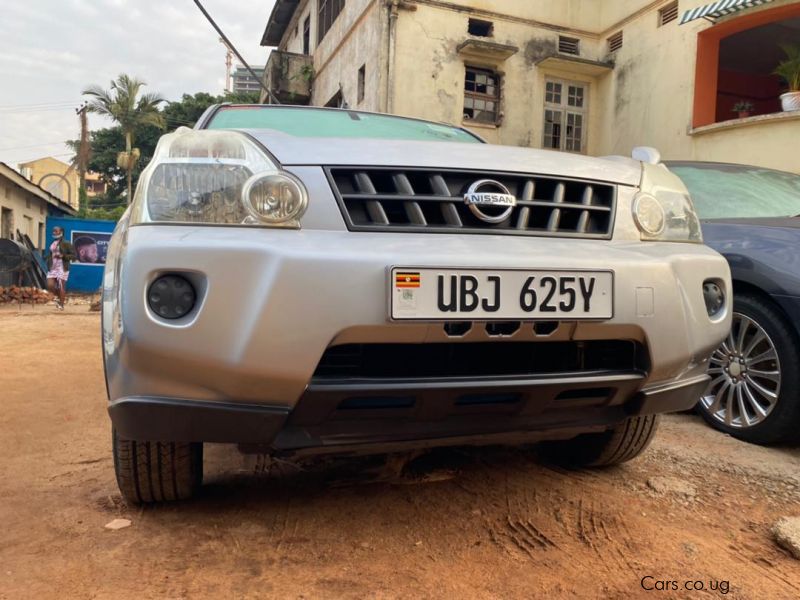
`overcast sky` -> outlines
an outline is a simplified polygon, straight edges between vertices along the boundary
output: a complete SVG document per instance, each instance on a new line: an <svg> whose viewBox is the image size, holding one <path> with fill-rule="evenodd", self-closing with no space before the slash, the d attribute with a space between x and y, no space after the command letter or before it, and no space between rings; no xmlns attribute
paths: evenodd
<svg viewBox="0 0 800 600"><path fill-rule="evenodd" d="M0 159L16 169L17 163L49 155L68 161L62 140L78 138L78 120L74 110L82 102L80 91L92 83L107 87L110 81L123 72L146 81L148 91L158 92L171 101L184 94L198 92L223 93L225 77L225 50L214 31L191 0L2 0L0 23ZM274 0L203 0L203 4L249 63L263 65L269 50L258 45ZM96 129L107 125L98 116L89 114L89 128Z"/></svg>

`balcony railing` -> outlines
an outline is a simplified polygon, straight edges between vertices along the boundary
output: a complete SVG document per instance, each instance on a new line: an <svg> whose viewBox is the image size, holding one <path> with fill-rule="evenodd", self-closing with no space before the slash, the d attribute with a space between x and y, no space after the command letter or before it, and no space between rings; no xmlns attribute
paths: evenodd
<svg viewBox="0 0 800 600"><path fill-rule="evenodd" d="M312 56L276 50L273 50L269 57L264 73L264 83L278 99L282 104L308 105L310 103L313 77L313 61ZM262 101L267 103L266 93L262 91Z"/></svg>

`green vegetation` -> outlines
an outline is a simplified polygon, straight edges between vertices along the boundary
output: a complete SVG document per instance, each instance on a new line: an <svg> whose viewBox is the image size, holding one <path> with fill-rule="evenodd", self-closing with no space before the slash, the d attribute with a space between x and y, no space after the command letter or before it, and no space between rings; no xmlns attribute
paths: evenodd
<svg viewBox="0 0 800 600"><path fill-rule="evenodd" d="M126 209L128 199L131 195L127 188L134 189L142 171L152 157L158 140L163 134L184 126L191 128L209 106L224 102L250 104L259 102L258 94L237 94L213 95L203 92L192 94L184 94L180 101L170 102L162 100L157 104L155 114L148 110L146 119L134 119L129 127L123 128L121 120L115 119L118 125L89 132L91 153L87 169L103 176L107 184L107 193L86 199L80 215L89 218L118 220ZM123 77L143 87L144 83L124 76L120 76L108 93L98 88L94 91L106 93L110 99L114 96L114 85ZM130 164L120 156L130 157L128 148L133 149L134 143L139 158ZM159 97L155 95L141 95L138 102L145 98L152 100ZM78 141L73 141L68 144L77 151Z"/></svg>
<svg viewBox="0 0 800 600"><path fill-rule="evenodd" d="M786 81L790 91L800 91L800 44L782 44L781 47L787 58L778 65L774 72Z"/></svg>
<svg viewBox="0 0 800 600"><path fill-rule="evenodd" d="M139 94L146 83L122 73L111 85L110 89L106 90L99 86L93 85L85 89L82 93L91 97L88 106L89 112L107 116L117 123L121 130L125 141L125 151L117 153L117 165L126 172L127 192L127 202L132 200L132 171L138 162L141 153L139 148L133 147L134 136L138 128L149 126L161 128L165 126L164 118L159 109L159 105L166 101L160 95L147 93Z"/></svg>

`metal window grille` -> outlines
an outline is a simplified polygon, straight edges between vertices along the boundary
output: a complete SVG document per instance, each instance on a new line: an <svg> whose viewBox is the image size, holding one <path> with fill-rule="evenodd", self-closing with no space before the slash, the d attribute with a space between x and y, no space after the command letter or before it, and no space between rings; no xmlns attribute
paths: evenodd
<svg viewBox="0 0 800 600"><path fill-rule="evenodd" d="M318 21L318 43L322 40L333 24L340 13L343 9L345 4L345 0L319 0Z"/></svg>
<svg viewBox="0 0 800 600"><path fill-rule="evenodd" d="M464 118L478 122L495 124L498 120L500 92L500 76L489 70L467 67L465 77L464 96Z"/></svg>
<svg viewBox="0 0 800 600"><path fill-rule="evenodd" d="M575 55L580 55L580 39L563 36L559 36L558 43L558 49L560 53Z"/></svg>
<svg viewBox="0 0 800 600"><path fill-rule="evenodd" d="M679 12L679 5L678 1L674 1L658 10L658 23L659 27L677 19Z"/></svg>
<svg viewBox="0 0 800 600"><path fill-rule="evenodd" d="M607 39L609 52L614 52L618 50L622 47L623 43L623 32L619 31L611 36Z"/></svg>

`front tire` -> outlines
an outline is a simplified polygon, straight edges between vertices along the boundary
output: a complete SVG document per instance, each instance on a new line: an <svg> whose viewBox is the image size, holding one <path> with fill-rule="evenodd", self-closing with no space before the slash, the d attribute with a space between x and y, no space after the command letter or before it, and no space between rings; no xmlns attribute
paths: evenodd
<svg viewBox="0 0 800 600"><path fill-rule="evenodd" d="M797 337L785 316L770 302L754 294L739 294L734 297L733 322L729 336L712 355L708 371L713 380L698 404L698 411L712 427L745 441L760 444L773 444L795 439L800 421L800 354Z"/></svg>
<svg viewBox="0 0 800 600"><path fill-rule="evenodd" d="M140 504L188 499L197 492L202 482L203 447L201 443L133 441L120 438L114 429L112 436L114 463L116 478L120 490L127 503Z"/></svg>
<svg viewBox="0 0 800 600"><path fill-rule="evenodd" d="M542 452L546 459L554 463L569 467L601 467L623 463L637 457L649 446L656 432L659 420L658 415L633 416L604 432L583 434L572 439L563 441L545 442L541 445Z"/></svg>

